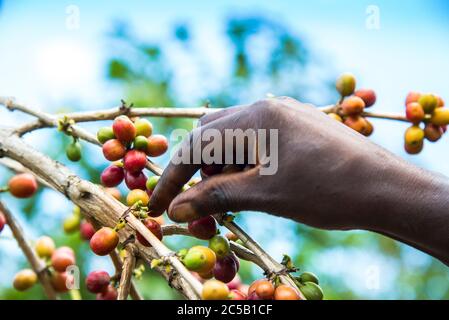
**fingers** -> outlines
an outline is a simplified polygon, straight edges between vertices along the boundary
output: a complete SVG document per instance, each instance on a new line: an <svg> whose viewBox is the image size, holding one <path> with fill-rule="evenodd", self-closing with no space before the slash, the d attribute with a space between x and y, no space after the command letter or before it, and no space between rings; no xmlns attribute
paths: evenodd
<svg viewBox="0 0 449 320"><path fill-rule="evenodd" d="M239 211L254 206L253 202L261 202L257 199L257 193L254 189L257 174L256 170L250 170L229 174L222 174L214 176L200 182L193 187L175 197L171 203L168 212L170 219L177 222L186 222L194 220L206 215L231 211ZM251 200L252 195L255 195Z"/></svg>
<svg viewBox="0 0 449 320"><path fill-rule="evenodd" d="M201 161L193 161L193 154L200 152L200 160L204 142L201 138L201 131L209 129L215 129L223 136L225 129L242 128L244 131L248 126L248 117L240 116L243 110L232 112L228 115L217 119L200 128L195 129L192 133L189 139L185 140L175 156L171 160L160 179L152 195L149 207L149 214L152 216L159 216L167 209L170 203L178 194L183 187L201 166ZM175 157L179 160L184 152L190 155L181 161L175 161Z"/></svg>
<svg viewBox="0 0 449 320"><path fill-rule="evenodd" d="M243 105L238 105L240 106L228 107L230 108L225 108L219 111L207 114L203 116L199 119L199 123L198 126L203 126L220 118L222 118L240 111L245 107L247 106Z"/></svg>

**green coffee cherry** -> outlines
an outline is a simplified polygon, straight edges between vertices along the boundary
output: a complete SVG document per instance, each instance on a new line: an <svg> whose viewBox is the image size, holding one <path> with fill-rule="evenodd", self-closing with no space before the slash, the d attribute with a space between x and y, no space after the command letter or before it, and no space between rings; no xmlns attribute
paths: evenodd
<svg viewBox="0 0 449 320"><path fill-rule="evenodd" d="M97 134L97 138L99 142L103 144L107 141L113 139L115 139L115 135L113 131L112 127L108 126L110 127L103 127L98 130Z"/></svg>
<svg viewBox="0 0 449 320"><path fill-rule="evenodd" d="M342 97L351 96L349 95L353 94L356 86L356 79L354 75L350 73L344 73L337 79L336 86L337 91L339 92Z"/></svg>
<svg viewBox="0 0 449 320"><path fill-rule="evenodd" d="M431 94L424 94L419 98L418 102L422 107L423 108L425 113L427 114L431 114L435 109L438 105L438 99L435 95Z"/></svg>
<svg viewBox="0 0 449 320"><path fill-rule="evenodd" d="M322 290L320 286L313 282L305 282L301 287L300 285L300 290L307 300L322 300L324 295Z"/></svg>
<svg viewBox="0 0 449 320"><path fill-rule="evenodd" d="M230 251L230 247L229 240L226 238L220 235L216 235L210 239L209 242L209 248L214 251L217 257L218 258L222 258L226 256Z"/></svg>
<svg viewBox="0 0 449 320"><path fill-rule="evenodd" d="M300 281L303 283L308 282L312 282L316 284L319 284L319 280L317 276L314 274L310 272L305 272L300 275Z"/></svg>
<svg viewBox="0 0 449 320"><path fill-rule="evenodd" d="M155 188L160 178L159 176L152 176L148 178L146 182L146 188L149 190L153 191Z"/></svg>
<svg viewBox="0 0 449 320"><path fill-rule="evenodd" d="M63 225L64 231L67 233L72 233L78 230L79 230L80 222L80 217L75 215L72 215L65 219Z"/></svg>
<svg viewBox="0 0 449 320"><path fill-rule="evenodd" d="M145 136L139 135L134 140L134 148L139 150L146 151L148 147L148 140Z"/></svg>
<svg viewBox="0 0 449 320"><path fill-rule="evenodd" d="M76 162L80 160L81 158L81 145L78 141L74 141L66 147L66 154L68 159L74 162Z"/></svg>

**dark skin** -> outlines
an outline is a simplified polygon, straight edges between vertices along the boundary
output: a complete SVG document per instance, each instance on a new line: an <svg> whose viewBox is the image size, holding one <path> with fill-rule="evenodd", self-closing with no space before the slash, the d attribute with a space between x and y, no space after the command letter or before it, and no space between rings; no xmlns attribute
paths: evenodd
<svg viewBox="0 0 449 320"><path fill-rule="evenodd" d="M239 106L207 115L199 120L202 129L214 128L219 130L241 128L266 129L279 128L278 171L273 175L259 175L260 165L245 171L209 177L183 193L179 193L183 185L200 169L201 165L169 163L154 191L150 204L150 213L156 217L167 210L171 219L178 222L187 222L213 213L245 210L260 211L288 218L314 227L333 230L346 230L359 229L373 231L403 242L421 250L449 265L449 183L446 177L421 169L403 160L309 105L303 104L291 98L277 98L260 101L250 106Z"/></svg>

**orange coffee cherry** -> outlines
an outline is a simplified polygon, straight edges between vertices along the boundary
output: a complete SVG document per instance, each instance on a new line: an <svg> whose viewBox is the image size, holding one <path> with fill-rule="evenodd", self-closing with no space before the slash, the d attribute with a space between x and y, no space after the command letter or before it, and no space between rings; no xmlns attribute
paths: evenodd
<svg viewBox="0 0 449 320"><path fill-rule="evenodd" d="M364 109L365 105L365 103L360 97L354 96L352 96L347 98L342 102L341 107L344 114L350 116L358 115L362 113Z"/></svg>

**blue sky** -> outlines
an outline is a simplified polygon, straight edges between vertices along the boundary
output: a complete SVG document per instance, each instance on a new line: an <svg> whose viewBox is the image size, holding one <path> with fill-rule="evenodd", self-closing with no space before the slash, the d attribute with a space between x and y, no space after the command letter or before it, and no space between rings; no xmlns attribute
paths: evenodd
<svg viewBox="0 0 449 320"><path fill-rule="evenodd" d="M195 45L212 60L211 71L219 78L229 67L226 57L226 45L220 38L223 22L227 17L237 14L260 14L277 20L288 26L293 32L303 36L318 60L325 61L335 74L349 70L356 74L361 86L374 88L379 96L374 111L404 112L403 102L408 91L415 90L440 94L449 102L449 4L445 1L390 1L386 0L370 1L329 0L301 1L258 1L254 0L200 1L35 1L9 0L4 2L0 14L0 95L16 96L19 100L48 110L60 107L70 101L96 108L109 107L121 99L121 92L111 91L111 84L104 80L105 60L110 54L106 36L115 20L129 21L139 37L163 40L169 36L173 23L187 21L195 34ZM422 153L417 156L408 156L402 151L404 124L374 119L375 131L372 140L421 166L449 175L449 138L445 137L436 144L427 143ZM366 27L367 7L374 4L379 10L380 28L372 31ZM66 24L70 15L66 11L69 5L75 5L80 11L79 28L72 30ZM250 233L256 233L266 221L264 216L254 217ZM288 237L270 245L273 252L281 247L292 250ZM0 118L6 122L18 121L18 115L9 113L0 108ZM367 252L357 262L368 266L374 258ZM339 259L341 253L332 251L322 259ZM178 68L188 76L189 68L180 62ZM279 228L291 223L278 220ZM321 103L319 93L315 93L314 100ZM327 261L316 262L325 266Z"/></svg>

